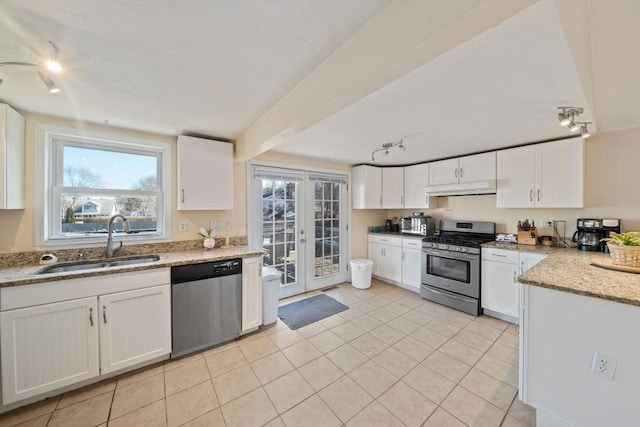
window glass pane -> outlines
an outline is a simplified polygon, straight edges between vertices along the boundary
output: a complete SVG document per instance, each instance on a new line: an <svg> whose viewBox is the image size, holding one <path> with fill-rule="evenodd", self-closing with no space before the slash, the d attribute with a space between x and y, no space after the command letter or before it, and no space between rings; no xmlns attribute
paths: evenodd
<svg viewBox="0 0 640 427"><path fill-rule="evenodd" d="M78 147L64 145L63 150L63 186L67 187L90 188L104 188L124 190L130 189L147 190L158 190L158 184L157 179L158 157L154 155L147 155Z"/></svg>
<svg viewBox="0 0 640 427"><path fill-rule="evenodd" d="M273 181L269 180L262 180L262 195L263 199L265 198L272 197L273 195Z"/></svg>
<svg viewBox="0 0 640 427"><path fill-rule="evenodd" d="M275 181L274 184L274 197L277 199L284 199L285 193L285 182L283 181Z"/></svg>

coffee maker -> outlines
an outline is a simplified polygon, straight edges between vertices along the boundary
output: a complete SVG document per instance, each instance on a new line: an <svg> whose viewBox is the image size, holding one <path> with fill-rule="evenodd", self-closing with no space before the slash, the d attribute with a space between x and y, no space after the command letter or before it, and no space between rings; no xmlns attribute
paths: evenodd
<svg viewBox="0 0 640 427"><path fill-rule="evenodd" d="M572 238L572 241L576 242L579 250L588 251L595 251L608 252L608 247L603 239L609 237L611 232L620 233L620 219L577 219L577 229Z"/></svg>

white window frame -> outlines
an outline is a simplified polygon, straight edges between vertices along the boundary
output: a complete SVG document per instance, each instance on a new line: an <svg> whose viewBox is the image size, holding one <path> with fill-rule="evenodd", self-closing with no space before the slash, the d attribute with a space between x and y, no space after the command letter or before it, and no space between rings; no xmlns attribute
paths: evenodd
<svg viewBox="0 0 640 427"><path fill-rule="evenodd" d="M61 196L68 188L62 186L63 173L62 158L62 150L64 145L150 155L158 157L157 191L89 189L83 192L99 195L112 196L137 194L141 196L153 195L157 197L156 232L118 236L119 240L133 244L169 241L171 237L171 181L172 177L171 162L171 145L167 143L75 129L65 128L42 124L35 125L34 217L34 245L37 250L41 249L95 246L106 242L107 236L62 235L58 220L60 210Z"/></svg>

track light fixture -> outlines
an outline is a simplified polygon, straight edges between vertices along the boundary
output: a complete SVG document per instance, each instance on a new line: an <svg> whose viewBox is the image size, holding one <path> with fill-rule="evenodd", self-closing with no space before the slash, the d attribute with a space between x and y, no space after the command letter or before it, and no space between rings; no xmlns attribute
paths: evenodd
<svg viewBox="0 0 640 427"><path fill-rule="evenodd" d="M59 93L60 89L56 85L53 79L53 75L62 72L65 67L64 57L59 48L53 41L49 41L49 44L53 47L54 51L53 56L42 64L17 61L12 61L0 62L0 66L25 66L38 68L37 73L42 82L46 85L50 93Z"/></svg>
<svg viewBox="0 0 640 427"><path fill-rule="evenodd" d="M397 147L403 151L406 151L406 146L403 145L403 138L399 141L394 143L386 143L382 144L382 148L373 151L371 155L371 161L375 163L375 154L381 151L383 151L385 156L389 154L389 149L393 147Z"/></svg>
<svg viewBox="0 0 640 427"><path fill-rule="evenodd" d="M575 126L575 120L578 116L584 112L584 109L579 107L566 106L562 106L557 108L562 110L558 115L558 119L561 126L568 126L572 131L576 131L580 128Z"/></svg>
<svg viewBox="0 0 640 427"><path fill-rule="evenodd" d="M590 131L589 133L587 125L593 123L591 122L575 122L575 124L579 126L580 133L582 138L585 139L591 136Z"/></svg>

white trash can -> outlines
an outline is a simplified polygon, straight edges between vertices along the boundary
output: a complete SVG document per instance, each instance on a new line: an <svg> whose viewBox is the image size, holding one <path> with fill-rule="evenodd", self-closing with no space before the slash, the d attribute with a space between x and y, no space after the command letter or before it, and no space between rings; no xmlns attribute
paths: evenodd
<svg viewBox="0 0 640 427"><path fill-rule="evenodd" d="M277 318L279 298L279 290L281 282L281 277L282 273L273 267L269 266L262 267L263 304L262 324L267 325L276 322Z"/></svg>
<svg viewBox="0 0 640 427"><path fill-rule="evenodd" d="M352 287L359 289L368 289L371 285L371 278L373 265L373 261L365 259L352 259L351 262L351 267Z"/></svg>

